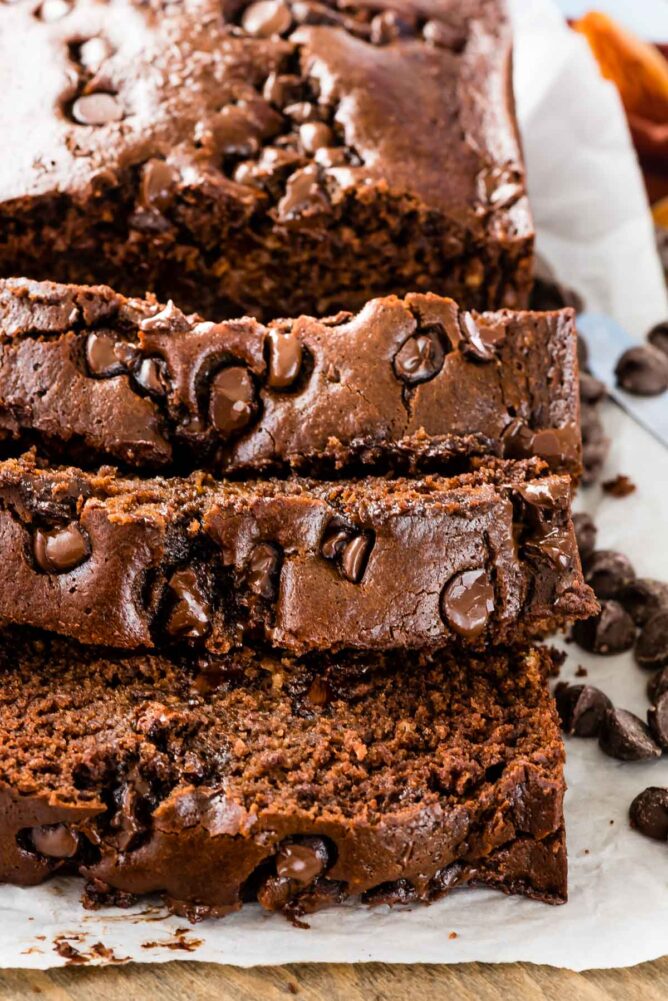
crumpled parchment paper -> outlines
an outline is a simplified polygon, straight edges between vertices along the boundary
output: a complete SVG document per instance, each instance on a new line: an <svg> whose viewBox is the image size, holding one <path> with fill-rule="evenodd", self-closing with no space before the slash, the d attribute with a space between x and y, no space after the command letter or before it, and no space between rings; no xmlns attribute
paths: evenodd
<svg viewBox="0 0 668 1001"><path fill-rule="evenodd" d="M368 909L351 905L312 916L310 930L300 930L254 906L221 921L185 928L182 919L165 917L158 904L121 911L84 912L78 903L79 884L59 880L31 890L0 887L0 966L41 968L65 963L72 950L91 963L129 960L158 962L182 957L244 966L302 961L485 962L530 961L575 969L631 965L668 953L668 847L629 830L627 818L628 803L648 784L668 785L668 759L650 764L624 764L603 756L594 741L568 741L566 808L570 864L570 902L559 909L486 890L462 890L429 907L408 910ZM540 249L559 274L583 294L590 309L611 313L639 337L654 322L668 315L668 304L652 241L652 230L640 178L616 92L600 79L583 40L570 34L550 0L517 0L516 90ZM615 440L606 473L627 473L637 485L637 492L624 499L607 498L597 487L581 495L578 503L596 513L600 546L621 549L632 558L639 574L668 578L668 533L665 516L668 493L668 452L610 404L606 411L607 430ZM631 655L592 658L571 644L562 677L571 679L579 663L587 668L589 682L602 687L616 703L644 715L646 675L633 664Z"/></svg>

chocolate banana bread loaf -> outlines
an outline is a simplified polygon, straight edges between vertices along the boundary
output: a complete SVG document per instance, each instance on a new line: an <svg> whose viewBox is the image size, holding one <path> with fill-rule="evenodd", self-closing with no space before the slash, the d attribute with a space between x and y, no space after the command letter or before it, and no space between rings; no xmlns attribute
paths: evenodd
<svg viewBox="0 0 668 1001"><path fill-rule="evenodd" d="M300 479L218 483L200 473L184 479L125 480L107 469L97 475L74 469L39 468L33 455L0 463L0 547L4 568L0 580L0 620L52 630L86 642L125 648L156 647L179 641L194 642L222 652L248 641L301 653L311 649L419 647L436 648L456 642L472 645L514 642L592 615L598 606L582 575L570 514L571 479L549 474L541 460L491 462L472 473L450 478L432 476L419 480L373 478L327 483Z"/></svg>
<svg viewBox="0 0 668 1001"><path fill-rule="evenodd" d="M17 279L0 282L0 428L8 450L34 441L51 456L87 465L106 458L133 467L185 471L205 467L220 475L293 469L320 476L355 470L403 471L463 469L475 455L543 456L553 468L578 476L581 470L576 334L573 312L479 314L460 311L453 301L425 293L370 301L357 316L345 313L322 321L305 317L263 325L250 317L216 324L149 299L127 299L104 287L67 286Z"/></svg>
<svg viewBox="0 0 668 1001"><path fill-rule="evenodd" d="M0 116L4 150L0 163L0 274L80 282L105 281L129 295L147 290L217 318L248 312L263 318L356 309L373 296L414 291L446 293L476 309L525 306L529 288L533 237L512 97L511 32L503 0L359 0L181 0L75 0L0 3Z"/></svg>
<svg viewBox="0 0 668 1001"><path fill-rule="evenodd" d="M10 633L3 637L0 652L0 880L25 885L37 884L52 874L79 874L87 881L84 902L128 904L136 895L161 892L171 910L192 919L224 915L251 900L294 917L357 895L369 903L408 903L431 900L459 885L476 882L557 904L566 898L566 859L563 829L563 746L545 675L552 665L547 651L487 652L480 659L401 652L386 658L317 658L317 664L243 654L174 662L161 655L116 656L53 638Z"/></svg>

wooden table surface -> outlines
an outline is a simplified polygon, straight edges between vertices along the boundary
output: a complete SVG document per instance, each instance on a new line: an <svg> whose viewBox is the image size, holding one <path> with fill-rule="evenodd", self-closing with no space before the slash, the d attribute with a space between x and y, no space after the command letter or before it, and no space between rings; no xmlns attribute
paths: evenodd
<svg viewBox="0 0 668 1001"><path fill-rule="evenodd" d="M624 970L590 971L580 974L522 963L502 966L479 964L452 966L396 966L380 964L335 965L317 964L258 968L250 970L184 961L165 964L64 968L48 971L0 970L0 1000L5 1001L120 1001L275 1001L294 997L307 1001L455 1001L625 1001L667 1001L668 997L668 958Z"/></svg>

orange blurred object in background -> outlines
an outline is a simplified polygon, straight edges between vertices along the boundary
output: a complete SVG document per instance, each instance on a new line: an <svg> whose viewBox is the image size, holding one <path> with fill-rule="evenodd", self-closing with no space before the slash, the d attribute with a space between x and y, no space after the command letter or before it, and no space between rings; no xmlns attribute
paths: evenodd
<svg viewBox="0 0 668 1001"><path fill-rule="evenodd" d="M606 14L593 11L573 23L573 28L586 37L604 76L617 86L627 115L644 174L651 203L668 196L668 59L659 48L643 41Z"/></svg>

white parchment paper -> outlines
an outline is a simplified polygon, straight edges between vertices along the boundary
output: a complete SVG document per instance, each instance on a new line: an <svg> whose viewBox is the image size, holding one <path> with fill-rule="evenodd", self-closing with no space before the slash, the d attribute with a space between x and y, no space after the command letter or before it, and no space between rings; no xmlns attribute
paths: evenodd
<svg viewBox="0 0 668 1001"><path fill-rule="evenodd" d="M60 880L31 890L0 887L0 965L43 968L64 963L63 942L90 962L187 958L247 966L301 961L486 962L531 961L576 969L630 965L668 953L668 849L629 830L626 813L631 799L648 784L668 785L668 760L647 764L622 764L604 756L593 741L569 741L566 808L570 863L570 902L559 909L485 890L462 890L429 907L395 911L348 906L314 915L310 930L300 930L254 906L221 921L185 928L182 920L164 916L159 904L120 911L82 912L77 886ZM615 91L600 80L583 41L569 34L548 0L517 0L517 97L541 250L560 273L585 295L589 308L610 312L638 335L668 312L665 291L652 244L652 231L637 168ZM608 498L597 487L580 497L580 504L596 512L600 546L619 547L633 559L639 574L668 578L668 534L665 517L668 488L668 453L611 405L606 410L607 429L615 441L606 472L630 474L639 489L623 501ZM571 678L578 665L620 705L644 715L646 675L633 665L631 656L592 658L571 645L562 677Z"/></svg>

